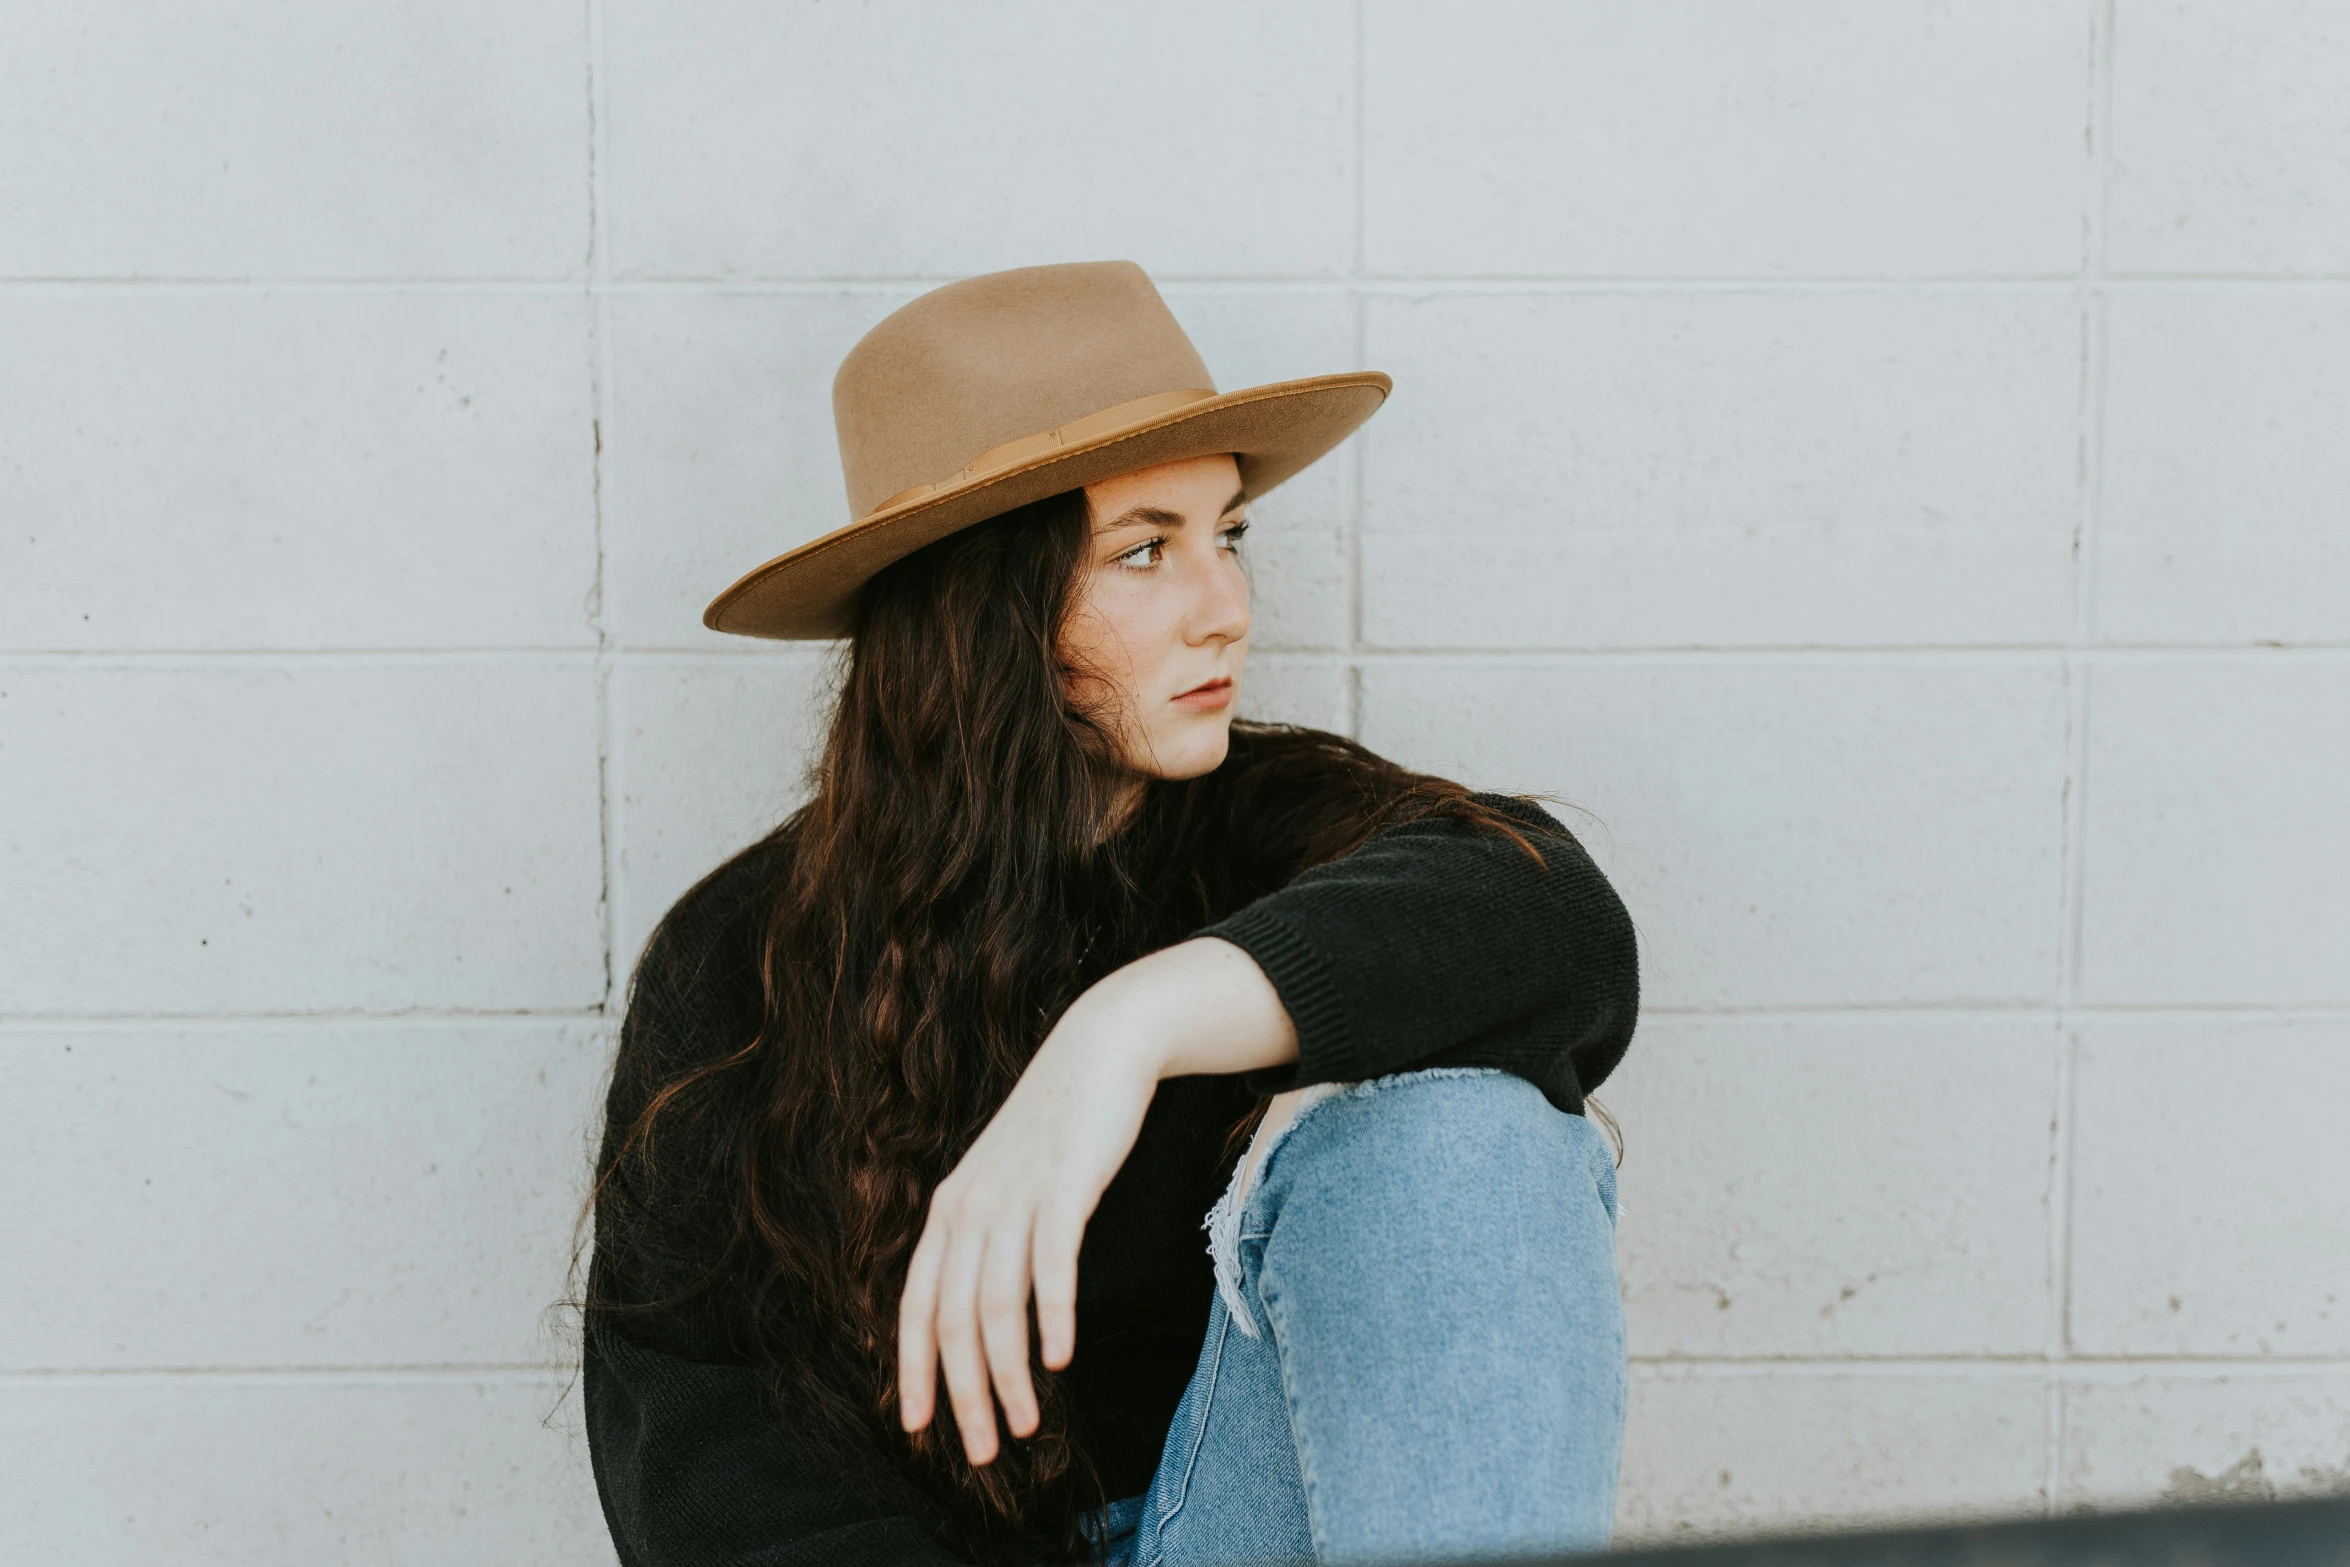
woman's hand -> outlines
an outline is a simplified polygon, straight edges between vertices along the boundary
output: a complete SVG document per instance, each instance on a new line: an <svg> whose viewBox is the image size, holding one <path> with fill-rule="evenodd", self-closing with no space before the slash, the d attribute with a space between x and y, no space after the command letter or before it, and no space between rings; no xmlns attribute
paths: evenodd
<svg viewBox="0 0 2350 1567"><path fill-rule="evenodd" d="M1215 938L1196 938L1130 963L1092 986L1070 1006L979 1138L934 1193L923 1233L910 1260L898 1327L901 1422L910 1433L929 1424L942 1371L970 1462L983 1465L997 1456L996 1403L1014 1436L1035 1433L1041 1419L1028 1365L1028 1300L1033 1291L1043 1364L1058 1371L1074 1357L1077 1254L1087 1220L1133 1146L1159 1079L1192 1073L1244 1071L1297 1059L1296 1033L1270 982L1243 950Z"/></svg>

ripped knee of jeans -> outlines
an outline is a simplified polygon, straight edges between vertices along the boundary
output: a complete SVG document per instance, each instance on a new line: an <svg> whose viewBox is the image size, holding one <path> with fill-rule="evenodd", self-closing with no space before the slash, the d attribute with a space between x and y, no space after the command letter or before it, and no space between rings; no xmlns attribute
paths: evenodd
<svg viewBox="0 0 2350 1567"><path fill-rule="evenodd" d="M1487 1066L1447 1067L1417 1069L1365 1080L1314 1084L1297 1091L1299 1096L1286 1119L1270 1128L1262 1124L1233 1172L1224 1191L1203 1220L1218 1293L1233 1324L1248 1338L1261 1338L1261 1328L1245 1297L1239 1246L1247 1199L1261 1183L1274 1153L1320 1101L1341 1096L1365 1098L1424 1079L1491 1076L1512 1077L1505 1069ZM1594 1185L1612 1228L1618 1217L1615 1172L1606 1141L1587 1121L1576 1130L1587 1133L1585 1153Z"/></svg>
<svg viewBox="0 0 2350 1567"><path fill-rule="evenodd" d="M1300 1096L1286 1119L1269 1133L1261 1123L1224 1190L1203 1221L1218 1292L1234 1325L1247 1337L1260 1338L1262 1332L1243 1296L1238 1246L1241 1222L1248 1192L1253 1189L1252 1175L1261 1172L1273 1152L1317 1103L1355 1085L1348 1083L1319 1083L1297 1091Z"/></svg>

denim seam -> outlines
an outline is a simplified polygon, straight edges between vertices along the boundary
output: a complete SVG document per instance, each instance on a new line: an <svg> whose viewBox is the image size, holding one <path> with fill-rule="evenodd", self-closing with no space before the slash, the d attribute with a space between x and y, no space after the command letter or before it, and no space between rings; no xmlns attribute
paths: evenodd
<svg viewBox="0 0 2350 1567"><path fill-rule="evenodd" d="M1153 1523L1154 1556L1138 1567L1159 1567L1165 1556L1164 1529L1180 1512L1188 1500L1188 1492L1204 1443L1216 1393L1220 1386L1221 1365L1226 1339L1219 1333L1208 1373L1206 1395L1201 1401L1197 1417L1188 1435L1187 1450L1182 1479L1172 1503ZM1225 1327L1227 1334L1232 1324L1228 1312Z"/></svg>
<svg viewBox="0 0 2350 1567"><path fill-rule="evenodd" d="M1263 1269L1259 1266L1258 1293L1265 1306L1268 1328L1274 1339L1274 1360L1279 1372L1290 1433L1292 1451L1298 1466L1301 1494L1305 1497L1308 1535L1318 1561L1324 1557L1327 1541L1320 1521L1322 1509L1317 1505L1317 1481L1307 1443L1301 1439L1299 1427L1299 1400L1293 1384L1288 1358L1280 1349L1282 1334L1273 1301L1263 1295Z"/></svg>

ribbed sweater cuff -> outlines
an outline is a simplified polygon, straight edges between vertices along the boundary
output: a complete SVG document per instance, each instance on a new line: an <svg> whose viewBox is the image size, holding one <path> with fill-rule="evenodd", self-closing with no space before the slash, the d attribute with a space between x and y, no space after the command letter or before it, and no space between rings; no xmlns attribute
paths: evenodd
<svg viewBox="0 0 2350 1567"><path fill-rule="evenodd" d="M1300 1054L1296 1063L1243 1074L1243 1082L1253 1093L1268 1094L1313 1083L1356 1078L1355 1042L1347 1020L1341 990L1326 959L1308 937L1287 919L1258 905L1250 905L1199 933L1228 941L1248 952L1275 988L1298 1034Z"/></svg>

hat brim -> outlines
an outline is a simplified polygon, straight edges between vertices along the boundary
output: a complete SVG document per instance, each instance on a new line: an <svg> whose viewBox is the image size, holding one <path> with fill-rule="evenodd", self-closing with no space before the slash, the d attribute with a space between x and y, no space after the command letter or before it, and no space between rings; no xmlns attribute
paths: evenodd
<svg viewBox="0 0 2350 1567"><path fill-rule="evenodd" d="M1161 463L1224 452L1237 456L1244 493L1253 500L1332 450L1376 411L1391 390L1391 378L1379 372L1356 372L1265 385L1213 396L867 516L755 567L717 596L704 612L704 626L720 632L779 640L847 637L853 630L858 589L881 568L955 531L1052 495Z"/></svg>

